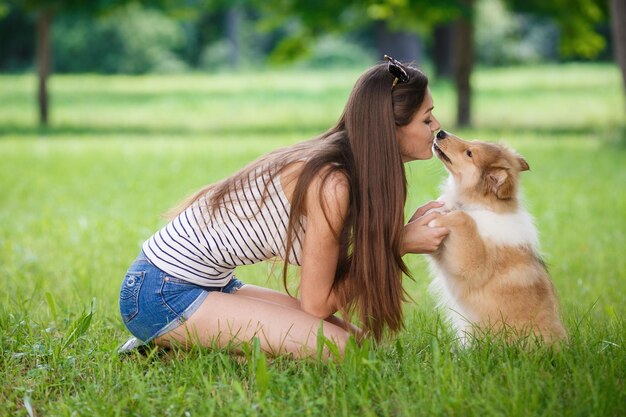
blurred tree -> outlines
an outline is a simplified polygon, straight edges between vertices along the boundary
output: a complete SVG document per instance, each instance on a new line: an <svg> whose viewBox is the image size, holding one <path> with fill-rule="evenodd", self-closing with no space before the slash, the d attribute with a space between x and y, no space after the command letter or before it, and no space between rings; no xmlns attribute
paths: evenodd
<svg viewBox="0 0 626 417"><path fill-rule="evenodd" d="M340 2L333 0L321 0L314 2L303 0L271 0L262 2L257 0L260 7L268 11L271 17L268 19L270 28L289 25L293 29L288 37L279 44L275 52L274 60L293 59L307 54L315 38L326 34L352 32L367 28L376 32L376 42L381 58L384 53L392 55L403 61L415 60L421 57L421 35L429 33L434 25L451 20L460 14L457 6L460 0L440 0L435 4L428 0L347 0Z"/></svg>
<svg viewBox="0 0 626 417"><path fill-rule="evenodd" d="M419 33L430 33L435 26L448 22L454 21L454 42L450 43L457 46L453 49L454 59L449 59L449 55L439 55L436 62L445 58L452 66L457 92L457 124L468 125L470 120L470 107L471 89L470 78L473 66L473 0L441 0L435 3L428 0L347 0L340 2L333 0L320 0L316 2L305 0L274 0L265 2L265 7L275 10L280 10L283 16L298 17L297 30L279 44L273 54L274 60L288 60L297 58L309 52L313 40L322 33L345 32L372 25L377 34L377 41L379 60L385 52L403 61L421 58L421 44L418 39ZM275 24L284 25L286 20L276 16Z"/></svg>
<svg viewBox="0 0 626 417"><path fill-rule="evenodd" d="M410 61L423 62L423 48L420 36L413 32L405 30L394 30L387 20L380 20L375 22L376 44L379 57L387 54L401 61Z"/></svg>
<svg viewBox="0 0 626 417"><path fill-rule="evenodd" d="M559 57L558 45L559 41L559 30L554 21L548 18L522 13L516 13L508 9L502 0L479 0L476 5L476 19L475 23L476 33L475 49L477 62L487 66L502 65L511 65L531 63L536 63L547 60L556 61Z"/></svg>
<svg viewBox="0 0 626 417"><path fill-rule="evenodd" d="M460 127L467 127L471 125L471 101L472 97L471 76L473 71L474 63L474 0L461 0L459 6L462 11L461 15L454 23L453 69L454 75L454 81L457 94L457 111L456 124Z"/></svg>
<svg viewBox="0 0 626 417"><path fill-rule="evenodd" d="M275 10L269 7L259 0L179 0L179 6L173 9L172 14L183 21L189 33L186 57L191 64L208 70L215 70L232 69L265 60L279 38L283 35L284 31L282 27L271 27L267 22L275 20L274 15L282 14L283 10Z"/></svg>
<svg viewBox="0 0 626 417"><path fill-rule="evenodd" d="M453 22L446 22L435 25L433 29L433 37L432 58L435 70L435 76L443 78L452 78L453 74L453 56L452 52L454 45L454 26Z"/></svg>
<svg viewBox="0 0 626 417"><path fill-rule="evenodd" d="M34 25L32 21L19 10L0 0L0 70L19 71L29 68L34 55L34 38L32 34L34 31Z"/></svg>
<svg viewBox="0 0 626 417"><path fill-rule="evenodd" d="M84 14L92 16L131 2L139 2L135 0L92 0L88 1L76 0L8 0L2 4L18 7L25 11L36 15L36 46L35 50L38 73L38 99L39 121L41 126L47 126L49 121L49 103L47 83L52 67L53 52L51 46L51 27L55 15L71 12ZM149 4L157 4L166 5L177 0L163 0L159 1L150 1Z"/></svg>
<svg viewBox="0 0 626 417"><path fill-rule="evenodd" d="M241 48L240 29L243 12L240 5L235 4L228 7L226 14L226 35L229 42L230 52L229 60L231 68L236 68L239 66L241 59Z"/></svg>
<svg viewBox="0 0 626 417"><path fill-rule="evenodd" d="M296 58L306 53L312 42L321 33L348 31L378 21L384 28L425 33L437 29L434 54L437 74L453 74L457 96L457 126L467 126L471 125L471 75L474 63L474 28L475 0L442 0L435 2L424 0L347 0L340 2L332 0L320 0L316 2L305 0L270 0L263 3L268 9L280 11L281 16L291 16L281 20L277 15L276 22L283 24L294 15L298 18L297 30L279 44L274 53L274 57L283 60ZM549 18L555 20L561 30L560 51L565 56L595 57L604 47L604 38L595 31L595 26L606 17L606 0L503 0L512 10ZM625 0L612 0L623 4Z"/></svg>
<svg viewBox="0 0 626 417"><path fill-rule="evenodd" d="M607 19L607 0L503 0L513 11L546 17L553 19L561 29L560 46L560 51L563 56L578 56L586 58L594 58L605 46L605 39L596 31L596 26Z"/></svg>
<svg viewBox="0 0 626 417"><path fill-rule="evenodd" d="M53 72L88 72L140 74L150 72L181 72L188 68L180 56L184 51L185 33L182 24L160 10L142 7L136 4L131 4L118 8L102 17L91 19L67 13L55 19L55 25L52 31L52 47L55 51Z"/></svg>
<svg viewBox="0 0 626 417"><path fill-rule="evenodd" d="M626 95L626 1L622 0L610 0L611 18L612 33L615 59L621 69L625 97Z"/></svg>

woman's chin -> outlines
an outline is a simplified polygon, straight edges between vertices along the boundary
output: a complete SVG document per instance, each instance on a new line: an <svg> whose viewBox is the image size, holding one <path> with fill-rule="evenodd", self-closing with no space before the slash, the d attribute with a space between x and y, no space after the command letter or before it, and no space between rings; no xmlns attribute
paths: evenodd
<svg viewBox="0 0 626 417"><path fill-rule="evenodd" d="M428 151L425 151L419 154L415 154L409 155L404 154L402 155L402 159L403 163L412 162L412 161L421 160L428 160L432 158L433 156L433 152L432 148L429 148Z"/></svg>

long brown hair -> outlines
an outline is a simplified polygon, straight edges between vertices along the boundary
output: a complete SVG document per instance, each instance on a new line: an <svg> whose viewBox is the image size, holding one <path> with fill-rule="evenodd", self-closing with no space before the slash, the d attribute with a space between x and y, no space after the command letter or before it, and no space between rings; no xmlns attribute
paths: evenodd
<svg viewBox="0 0 626 417"><path fill-rule="evenodd" d="M306 160L293 191L285 248L286 257L283 269L283 280L286 288L288 259L305 210L305 197L309 186L316 175L322 175L322 185L335 171L344 174L350 185L349 210L341 231L335 231L341 248L333 286L333 290L343 313L349 316L356 311L365 332L380 341L386 327L394 333L403 327L402 303L405 299L402 283L402 273L410 274L400 255L401 238L404 224L404 208L407 186L404 168L396 135L396 128L408 124L423 102L429 80L420 70L406 66L411 80L406 83L399 83L392 88L394 78L387 70L386 64L380 64L371 68L357 80L341 117L335 126L317 138L275 151L260 158L224 180L203 188L176 209L177 214L211 191L210 208L214 210L225 201L225 197L242 186L242 180L258 170L269 173L265 181L269 182L293 161ZM320 192L320 204L327 218L326 205Z"/></svg>

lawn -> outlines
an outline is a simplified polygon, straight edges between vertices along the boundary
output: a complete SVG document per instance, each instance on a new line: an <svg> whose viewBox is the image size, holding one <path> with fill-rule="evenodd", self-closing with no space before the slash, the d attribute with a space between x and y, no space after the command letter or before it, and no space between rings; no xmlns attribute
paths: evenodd
<svg viewBox="0 0 626 417"><path fill-rule="evenodd" d="M563 350L530 352L485 342L467 350L459 350L427 290L429 278L423 257L407 256L414 278L405 282L413 301L405 305L406 327L394 340L349 349L342 363L267 358L252 344L242 361L224 351L206 349L120 358L114 350L128 335L118 314L117 299L122 277L145 240L165 222L161 214L200 186L222 178L263 153L319 134L335 122L360 71L310 72L275 71L252 74L157 76L56 76L51 79L52 128L37 129L34 102L36 81L32 75L0 75L0 270L4 283L0 292L0 415L78 416L109 415L235 416L242 415L291 416L486 416L623 415L626 411L626 234L626 119L618 69L610 65L575 64L521 68L485 69L475 73L474 129L458 130L453 128L454 96L450 83L436 81L431 85L437 114L444 128L464 137L507 142L525 156L532 170L522 175L526 205L535 217L544 254L561 300L562 314L572 341ZM410 163L407 214L420 204L435 197L445 174L438 160ZM246 282L281 289L277 266L263 264L239 269L238 276Z"/></svg>

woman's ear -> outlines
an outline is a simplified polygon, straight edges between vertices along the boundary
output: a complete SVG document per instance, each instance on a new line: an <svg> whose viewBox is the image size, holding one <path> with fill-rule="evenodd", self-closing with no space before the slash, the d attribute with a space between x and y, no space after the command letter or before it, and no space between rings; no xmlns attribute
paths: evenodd
<svg viewBox="0 0 626 417"><path fill-rule="evenodd" d="M486 178L489 185L489 188L493 194L495 194L498 199L504 200L509 199L513 197L514 189L514 183L512 179L508 169L504 168L497 168L492 170L488 173Z"/></svg>

